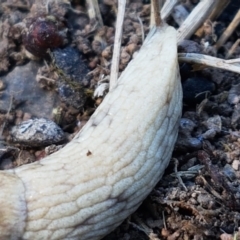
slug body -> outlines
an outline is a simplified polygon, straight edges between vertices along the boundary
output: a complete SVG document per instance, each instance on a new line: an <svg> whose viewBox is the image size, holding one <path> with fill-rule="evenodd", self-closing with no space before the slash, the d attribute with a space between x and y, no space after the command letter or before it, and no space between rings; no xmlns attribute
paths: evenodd
<svg viewBox="0 0 240 240"><path fill-rule="evenodd" d="M0 239L70 239L93 240L100 239L113 230L127 217L136 210L161 178L169 162L177 136L179 120L182 106L182 92L178 70L176 32L172 27L165 25L160 28L153 28L150 32L137 56L130 63L119 79L117 85L108 94L85 126L76 136L73 140L62 149L40 161L11 170L0 172Z"/></svg>

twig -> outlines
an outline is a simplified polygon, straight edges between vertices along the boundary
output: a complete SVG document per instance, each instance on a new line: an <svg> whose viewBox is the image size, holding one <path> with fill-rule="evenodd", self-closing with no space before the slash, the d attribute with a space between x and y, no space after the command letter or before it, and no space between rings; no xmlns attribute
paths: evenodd
<svg viewBox="0 0 240 240"><path fill-rule="evenodd" d="M135 213L133 216L133 217L136 223L134 223L130 221L129 220L129 224L136 228L137 230L141 231L148 236L149 240L159 240L159 239L155 233L154 233L152 229L147 226Z"/></svg>
<svg viewBox="0 0 240 240"><path fill-rule="evenodd" d="M240 59L226 60L210 56L206 55L191 53L182 53L178 54L178 60L183 62L199 64L205 65L209 67L213 67L222 69L238 73L240 73L240 66L239 64L235 64L240 62Z"/></svg>
<svg viewBox="0 0 240 240"><path fill-rule="evenodd" d="M126 4L126 0L120 0L122 1L118 1L118 11L117 18L115 35L114 44L113 54L112 61L110 77L110 90L114 87L117 81L118 77L119 67L120 54L122 35L122 29L124 18Z"/></svg>
<svg viewBox="0 0 240 240"><path fill-rule="evenodd" d="M216 49L219 49L227 40L231 35L238 25L239 25L240 21L240 8L232 21L227 28L223 33L219 39L218 40L215 46Z"/></svg>
<svg viewBox="0 0 240 240"><path fill-rule="evenodd" d="M215 197L221 200L223 200L221 196L218 192L213 189L213 188L207 181L204 177L200 175L200 177L202 180L204 184Z"/></svg>
<svg viewBox="0 0 240 240"><path fill-rule="evenodd" d="M174 169L175 174L178 179L179 183L181 184L185 191L189 191L188 190L184 183L183 182L181 177L178 173L177 166L178 168L178 161L175 157L173 160L174 160L174 166L175 164Z"/></svg>
<svg viewBox="0 0 240 240"><path fill-rule="evenodd" d="M213 0L203 0L198 3L198 4L192 11L185 21L183 23L178 30L178 36L177 34L178 42L179 42L182 40L187 39L191 36L206 19L206 18L216 5L217 1Z"/></svg>
<svg viewBox="0 0 240 240"><path fill-rule="evenodd" d="M160 7L159 0L152 0L151 5L151 10L153 13L154 18L154 22L155 26L159 26L158 27L160 26L162 21L161 18L160 11Z"/></svg>

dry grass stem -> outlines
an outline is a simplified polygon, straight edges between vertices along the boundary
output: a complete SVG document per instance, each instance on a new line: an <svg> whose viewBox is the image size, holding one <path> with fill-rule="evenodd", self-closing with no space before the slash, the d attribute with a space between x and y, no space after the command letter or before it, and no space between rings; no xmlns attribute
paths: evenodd
<svg viewBox="0 0 240 240"><path fill-rule="evenodd" d="M162 216L164 228L165 229L167 230L166 220L164 211L162 211Z"/></svg>
<svg viewBox="0 0 240 240"><path fill-rule="evenodd" d="M143 23L140 17L139 16L138 14L137 17L137 18L139 22L141 28L142 38L142 44L144 42L145 36Z"/></svg>
<svg viewBox="0 0 240 240"><path fill-rule="evenodd" d="M185 62L189 63L198 64L204 65L208 67L213 67L222 69L238 73L240 73L240 59L226 60L210 56L206 55L190 53L181 53L177 55L180 62Z"/></svg>
<svg viewBox="0 0 240 240"><path fill-rule="evenodd" d="M212 11L208 17L205 17L211 21L214 21L224 10L228 5L230 2L230 0L220 0L222 1L218 1L215 7ZM195 34L199 37L202 37L204 32L204 29L202 25L197 31Z"/></svg>
<svg viewBox="0 0 240 240"><path fill-rule="evenodd" d="M230 2L230 0L220 0L222 1L217 1L217 3L215 7L208 18L212 21L219 17L220 15L228 5Z"/></svg>
<svg viewBox="0 0 240 240"><path fill-rule="evenodd" d="M153 26L151 25L160 26L162 21L161 19L160 10L160 4L159 0L152 0L151 3L151 21L154 23L150 25ZM153 20L154 17L154 22ZM161 2L162 4L162 1Z"/></svg>
<svg viewBox="0 0 240 240"><path fill-rule="evenodd" d="M7 112L5 121L4 122L0 128L0 139L4 138L3 137L3 132L4 130L8 120L6 119L8 119L13 106L13 101L14 99L12 95L11 95L9 107Z"/></svg>
<svg viewBox="0 0 240 240"><path fill-rule="evenodd" d="M237 59L230 59L225 61L229 64L236 64L234 63L240 64L240 58L235 58Z"/></svg>
<svg viewBox="0 0 240 240"><path fill-rule="evenodd" d="M217 2L214 0L203 0L198 3L198 4L189 15L185 21L183 23L178 30L178 34L177 38L179 43L182 40L187 39L192 36L193 33L198 29L200 25L202 25L206 18L211 13L215 6Z"/></svg>
<svg viewBox="0 0 240 240"><path fill-rule="evenodd" d="M15 8L23 10L27 11L26 10L30 11L29 10L30 8L28 4L27 5L19 3L2 3L2 7Z"/></svg>
<svg viewBox="0 0 240 240"><path fill-rule="evenodd" d="M233 32L239 24L240 22L240 8L232 21L227 28L223 33L219 39L218 40L215 46L216 49L218 49L222 46L224 45L224 44L227 40L232 34Z"/></svg>
<svg viewBox="0 0 240 240"><path fill-rule="evenodd" d="M122 29L124 18L125 11L126 5L126 0L120 0L122 1L118 1L118 11L117 16L116 27L114 43L113 55L112 60L110 78L110 90L114 87L117 81L118 77L119 67L120 53L121 47L122 33Z"/></svg>
<svg viewBox="0 0 240 240"><path fill-rule="evenodd" d="M88 15L90 19L95 19L98 23L101 28L103 26L103 22L99 7L98 0L87 0Z"/></svg>
<svg viewBox="0 0 240 240"><path fill-rule="evenodd" d="M173 9L180 1L181 0L166 0L161 11L161 16L164 21L171 13Z"/></svg>
<svg viewBox="0 0 240 240"><path fill-rule="evenodd" d="M178 4L180 0L166 0L160 12L161 18L163 20L164 20L170 15L173 10L174 7ZM154 26L155 25L154 12L154 8L152 3L151 5L151 9L150 24L150 28Z"/></svg>
<svg viewBox="0 0 240 240"><path fill-rule="evenodd" d="M238 39L237 39L228 52L226 56L227 59L231 57L232 55L236 50L240 43L240 38Z"/></svg>

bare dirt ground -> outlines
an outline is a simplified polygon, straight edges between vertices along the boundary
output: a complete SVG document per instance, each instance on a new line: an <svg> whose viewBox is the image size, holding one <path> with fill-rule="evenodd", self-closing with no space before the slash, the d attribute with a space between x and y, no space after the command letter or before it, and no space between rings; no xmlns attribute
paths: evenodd
<svg viewBox="0 0 240 240"><path fill-rule="evenodd" d="M78 130L82 128L108 91L117 9L117 1L99 0L99 13L92 11L91 1L63 0L58 1L12 0L0 0L0 170L7 169L38 160L55 151L71 139ZM240 130L240 74L201 65L180 62L180 68L184 94L182 119L180 125L179 136L172 159L163 178L138 210L104 240L163 239L173 240L202 239L240 239L240 184ZM179 53L200 53L224 59L240 58L240 24L224 43L219 44L220 37L232 21L239 10L239 0L231 0L221 14L213 19L205 18L200 29L187 41L179 42ZM123 27L123 34L119 68L121 73L141 46L142 42L149 30L150 16L150 0L130 0L127 5ZM177 29L199 2L198 0L181 0L166 21ZM51 122L31 122L31 127L24 125L26 129L30 129L26 135L19 136L19 130L16 126L27 120L40 118L49 119L57 124L53 127ZM55 128L55 132L36 134L43 125Z"/></svg>

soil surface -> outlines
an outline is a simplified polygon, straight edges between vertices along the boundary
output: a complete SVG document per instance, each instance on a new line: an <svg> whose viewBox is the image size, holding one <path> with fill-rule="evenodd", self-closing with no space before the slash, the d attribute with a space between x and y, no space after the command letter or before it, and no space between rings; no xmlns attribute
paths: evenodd
<svg viewBox="0 0 240 240"><path fill-rule="evenodd" d="M48 0L0 0L0 166L1 170L12 168L38 160L56 151L73 138L76 133L82 128L107 93L109 85L109 78L113 47L117 8L117 0L99 0L100 15L92 15L87 1ZM165 239L169 240L206 239L240 239L240 131L240 75L232 72L190 64L180 63L180 70L184 94L183 110L178 139L172 158L163 178L137 211L113 232L103 239L107 240L117 239L122 240ZM239 8L239 0L232 0L218 18L211 21L207 19L199 31L188 40L179 43L179 53L201 53L225 59L240 58L240 46L234 44L240 37L240 25L233 33L224 45L217 49L215 45L220 36L233 19ZM138 50L149 30L150 14L150 0L130 0L127 6L123 28L123 35L119 67L121 73ZM181 0L167 20L169 24L177 28L199 2L198 0ZM49 126L57 131L39 131ZM22 134L23 127L27 134Z"/></svg>

